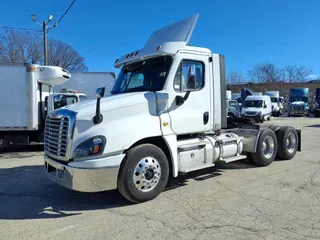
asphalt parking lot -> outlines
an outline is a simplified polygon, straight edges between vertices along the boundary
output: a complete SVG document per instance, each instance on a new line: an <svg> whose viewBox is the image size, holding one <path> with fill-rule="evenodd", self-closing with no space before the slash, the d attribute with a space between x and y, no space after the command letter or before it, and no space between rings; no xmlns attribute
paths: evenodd
<svg viewBox="0 0 320 240"><path fill-rule="evenodd" d="M155 239L200 239L268 239L320 239L320 120L312 118L275 118L272 122L278 124L287 124L302 129L302 153L298 153L294 159L289 161L277 161L267 167L260 168L241 162L217 165L215 169L209 169L190 174L171 181L166 190L155 200L137 205L131 205L115 191L91 194L73 192L56 185L46 178L43 168L43 154L39 146L23 151L0 154L0 239Z"/></svg>

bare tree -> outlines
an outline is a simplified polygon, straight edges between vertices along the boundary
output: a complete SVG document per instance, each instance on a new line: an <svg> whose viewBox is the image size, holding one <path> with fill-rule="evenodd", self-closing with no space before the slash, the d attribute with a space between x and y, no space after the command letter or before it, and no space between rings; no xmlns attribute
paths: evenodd
<svg viewBox="0 0 320 240"><path fill-rule="evenodd" d="M295 82L297 81L296 74L296 66L291 65L287 65L286 67L285 65L286 77L287 82L291 82L289 83Z"/></svg>
<svg viewBox="0 0 320 240"><path fill-rule="evenodd" d="M307 68L303 66L300 66L298 67L294 65L289 65L285 67L286 75L286 80L289 82L301 82L306 81L309 75L313 73L313 71L312 70Z"/></svg>
<svg viewBox="0 0 320 240"><path fill-rule="evenodd" d="M303 66L299 66L298 68L297 66L297 79L299 82L303 82L306 81L308 76L314 72L312 70L307 68Z"/></svg>
<svg viewBox="0 0 320 240"><path fill-rule="evenodd" d="M22 35L19 32L12 29L4 29L0 34L0 54L1 52L0 60L1 62L12 63L23 63L25 58L25 42Z"/></svg>
<svg viewBox="0 0 320 240"><path fill-rule="evenodd" d="M271 83L280 82L284 81L284 73L283 69L278 68L273 64L269 63L265 63L263 64L259 64L253 67L248 73L253 83L254 82Z"/></svg>
<svg viewBox="0 0 320 240"><path fill-rule="evenodd" d="M44 62L43 61L43 43L38 34L34 33L27 33L29 34L25 34L25 38L27 47L27 53L28 57L27 60L33 64L40 63Z"/></svg>
<svg viewBox="0 0 320 240"><path fill-rule="evenodd" d="M43 43L41 35L28 31L19 31L11 29L7 29L0 32L0 62L5 63L20 63L29 62L33 64L43 64L44 60L43 53ZM66 69L70 71L87 71L88 69L84 62L84 58L74 49L69 45L58 40L49 39L48 48L48 52L49 54L48 59L49 65L59 66Z"/></svg>
<svg viewBox="0 0 320 240"><path fill-rule="evenodd" d="M245 82L245 78L243 74L241 73L243 72L239 72L232 70L231 69L228 73L227 78L227 83L232 85L239 84L243 84Z"/></svg>
<svg viewBox="0 0 320 240"><path fill-rule="evenodd" d="M76 51L69 45L65 43L58 40L54 40L52 39L49 41L48 54L49 55L48 60L49 64L52 65L59 66L67 69L70 71L78 72L81 71L88 71L87 67L84 62L84 58Z"/></svg>

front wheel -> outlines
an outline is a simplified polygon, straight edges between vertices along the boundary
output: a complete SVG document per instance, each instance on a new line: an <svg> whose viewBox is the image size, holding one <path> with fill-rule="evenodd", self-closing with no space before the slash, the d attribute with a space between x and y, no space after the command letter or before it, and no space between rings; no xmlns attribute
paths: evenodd
<svg viewBox="0 0 320 240"><path fill-rule="evenodd" d="M151 144L142 144L131 149L127 152L126 156L121 165L118 177L118 190L125 198L134 203L139 203L151 200L157 197L164 189L167 183L169 176L169 165L167 157L159 147Z"/></svg>
<svg viewBox="0 0 320 240"><path fill-rule="evenodd" d="M257 147L256 152L251 154L252 155L252 159L255 164L259 166L267 166L271 164L274 160L277 154L277 150L278 146L277 139L276 135L272 129L268 128L265 128L261 133L259 138Z"/></svg>

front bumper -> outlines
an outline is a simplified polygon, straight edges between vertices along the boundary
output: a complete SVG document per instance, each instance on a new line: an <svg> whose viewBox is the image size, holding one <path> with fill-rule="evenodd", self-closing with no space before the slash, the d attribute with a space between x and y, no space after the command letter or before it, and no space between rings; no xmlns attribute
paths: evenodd
<svg viewBox="0 0 320 240"><path fill-rule="evenodd" d="M121 162L125 155L122 154L115 156L98 159L75 162L72 162L68 164L63 164L52 159L45 155L44 157L45 165L45 169L50 179L55 182L62 186L76 191L85 192L97 192L115 189L117 188L117 179L120 166ZM70 166L71 163L75 166Z"/></svg>
<svg viewBox="0 0 320 240"><path fill-rule="evenodd" d="M259 122L263 120L263 116L262 115L248 116L244 114L241 114L242 119L243 118L247 118L252 119L256 122Z"/></svg>
<svg viewBox="0 0 320 240"><path fill-rule="evenodd" d="M309 114L308 113L308 111L298 111L290 110L289 113L290 115L295 116L301 116Z"/></svg>

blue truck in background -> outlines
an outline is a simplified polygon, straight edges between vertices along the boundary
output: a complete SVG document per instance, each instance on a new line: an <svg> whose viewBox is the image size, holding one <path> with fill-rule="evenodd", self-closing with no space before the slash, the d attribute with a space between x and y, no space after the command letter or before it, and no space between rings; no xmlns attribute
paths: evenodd
<svg viewBox="0 0 320 240"><path fill-rule="evenodd" d="M290 89L289 97L288 116L309 116L309 88L294 88Z"/></svg>

